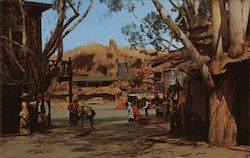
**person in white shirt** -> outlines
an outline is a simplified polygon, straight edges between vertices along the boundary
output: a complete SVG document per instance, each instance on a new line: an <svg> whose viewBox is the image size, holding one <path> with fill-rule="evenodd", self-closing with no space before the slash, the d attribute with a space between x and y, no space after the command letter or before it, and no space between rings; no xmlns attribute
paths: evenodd
<svg viewBox="0 0 250 158"><path fill-rule="evenodd" d="M129 101L128 103L128 108L127 106L128 114L128 122L132 122L134 119L134 114L132 105Z"/></svg>
<svg viewBox="0 0 250 158"><path fill-rule="evenodd" d="M40 94L38 97L38 122L40 130L45 133L47 132L48 123L49 109L48 103L46 97L43 98Z"/></svg>
<svg viewBox="0 0 250 158"><path fill-rule="evenodd" d="M148 100L146 100L145 103L144 110L145 108L145 113L146 117L150 116L148 114L149 104L150 104Z"/></svg>

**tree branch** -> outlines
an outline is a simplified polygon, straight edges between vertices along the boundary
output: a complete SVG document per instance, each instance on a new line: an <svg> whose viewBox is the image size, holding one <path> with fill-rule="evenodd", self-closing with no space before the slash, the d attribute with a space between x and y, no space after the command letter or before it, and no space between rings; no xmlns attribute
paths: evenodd
<svg viewBox="0 0 250 158"><path fill-rule="evenodd" d="M20 47L21 48L25 48L30 55L31 53L32 58L33 56L37 64L42 67L42 65L39 58L38 57L38 56L25 45L19 43L4 36L0 35L1 39L5 40L11 43Z"/></svg>
<svg viewBox="0 0 250 158"><path fill-rule="evenodd" d="M191 60L188 60L182 63L179 63L174 66L175 68L180 69L188 70L188 71L193 69L197 69L197 65Z"/></svg>
<svg viewBox="0 0 250 158"><path fill-rule="evenodd" d="M135 14L133 11L132 14L137 20L138 21L142 23L143 23L149 27L149 28L157 37L166 42L170 45L177 49L178 49L178 47L172 44L173 43L169 41L164 38L163 38L159 35L160 34L156 32L150 25L151 24L149 24L145 21L144 20L140 20ZM163 45L164 47L166 46L164 45ZM166 49L168 48L167 46Z"/></svg>
<svg viewBox="0 0 250 158"><path fill-rule="evenodd" d="M211 73L215 75L217 75L225 72L227 69L226 65L231 63L235 63L242 62L242 61L250 59L250 50L248 53L247 51L245 52L240 56L239 57L234 59L229 57L227 54L227 53L220 54L214 57L213 58L210 64L211 64L210 69Z"/></svg>
<svg viewBox="0 0 250 158"><path fill-rule="evenodd" d="M1 45L4 47L2 47L4 51L2 52L5 52L7 56L9 56L11 60L12 60L18 71L20 71L23 75L25 72L25 70L24 69L13 54L9 52L9 50L6 46L6 44L3 44L1 41Z"/></svg>
<svg viewBox="0 0 250 158"><path fill-rule="evenodd" d="M186 0L184 0L183 4L183 8L185 12L185 16L186 14L185 18L186 17L188 21L191 21L192 17L189 10L187 6L188 4L186 3L190 3Z"/></svg>
<svg viewBox="0 0 250 158"><path fill-rule="evenodd" d="M71 17L66 23L63 27L63 31L76 19L79 15L78 11L76 9L73 4L71 0L67 0L67 1L74 12L74 16Z"/></svg>
<svg viewBox="0 0 250 158"><path fill-rule="evenodd" d="M64 39L60 38L62 40L59 41L58 52L56 62L56 67L60 66L61 64L60 60L61 61L62 60L63 52L63 40Z"/></svg>
<svg viewBox="0 0 250 158"><path fill-rule="evenodd" d="M175 8L178 10L179 14L183 15L182 14L182 13L179 7L171 0L169 0L170 4Z"/></svg>
<svg viewBox="0 0 250 158"><path fill-rule="evenodd" d="M65 11L66 0L60 0L59 3L59 16L58 18L56 27L52 35L51 36L51 37L47 43L43 51L42 56L43 61L44 59L43 63L45 63L47 59L47 56L51 51L56 44L57 46L57 43L63 31L63 26Z"/></svg>
<svg viewBox="0 0 250 158"><path fill-rule="evenodd" d="M188 52L187 54L186 50L180 49L182 50L178 50L176 51L171 53L171 51L168 55L161 57L159 57L152 60L150 62L153 67L157 66L163 63L173 59L176 58L186 58L188 56Z"/></svg>
<svg viewBox="0 0 250 158"><path fill-rule="evenodd" d="M67 21L63 27L62 32L77 18L79 16L79 12L77 10L74 6L71 0L67 0L67 1L74 12L74 15ZM58 46L58 43L60 42L57 41L54 46L51 50L47 55L45 61L47 61L55 52Z"/></svg>
<svg viewBox="0 0 250 158"><path fill-rule="evenodd" d="M93 0L89 0L89 2L90 2L88 7L83 16L81 16L78 20L73 26L63 33L62 38L63 38L69 34L83 19L85 19L91 9L93 5Z"/></svg>
<svg viewBox="0 0 250 158"><path fill-rule="evenodd" d="M183 32L174 22L168 15L161 4L158 0L152 0L156 8L160 14L163 20L173 31L176 35L178 39L179 38L187 50L188 53L196 63L203 77L209 88L214 88L214 83L211 75L207 66L203 62L199 53L192 43Z"/></svg>
<svg viewBox="0 0 250 158"><path fill-rule="evenodd" d="M22 43L23 45L27 45L27 40L26 25L26 12L24 8L25 6L24 0L18 0L20 10L21 14L22 24ZM24 50L22 51L25 56L26 56L26 47L21 48Z"/></svg>
<svg viewBox="0 0 250 158"><path fill-rule="evenodd" d="M39 60L38 56L33 52L25 45L19 43L15 41L4 36L0 35L0 36L2 40L6 40L6 42L8 42L18 46L18 47L22 48L26 47L24 48L28 51L26 52L29 53L34 59L34 63L36 66L39 76L40 80L45 80L45 75L46 73L44 69L43 70L44 66L41 62L41 60ZM26 73L24 72L26 71L22 72L22 73ZM8 50L5 51L9 52ZM17 58L15 57L14 57L15 59ZM20 64L18 61L17 62Z"/></svg>

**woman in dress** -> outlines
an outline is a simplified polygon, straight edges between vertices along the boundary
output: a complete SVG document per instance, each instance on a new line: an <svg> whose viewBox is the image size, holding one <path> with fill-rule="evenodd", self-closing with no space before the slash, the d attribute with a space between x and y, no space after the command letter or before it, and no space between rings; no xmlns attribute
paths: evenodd
<svg viewBox="0 0 250 158"><path fill-rule="evenodd" d="M29 99L29 94L25 93L24 92L21 96L22 101L21 104L22 109L20 113L19 112L20 122L20 129L19 131L20 135L29 135L30 133L30 128L29 113L27 108Z"/></svg>

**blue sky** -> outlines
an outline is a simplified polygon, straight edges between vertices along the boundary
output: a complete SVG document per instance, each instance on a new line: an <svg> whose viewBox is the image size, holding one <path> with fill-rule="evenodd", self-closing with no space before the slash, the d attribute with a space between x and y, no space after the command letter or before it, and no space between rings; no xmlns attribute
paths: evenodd
<svg viewBox="0 0 250 158"><path fill-rule="evenodd" d="M112 38L116 39L117 45L120 46L122 45L129 46L129 44L125 37L121 32L122 26L129 24L133 22L138 23L131 13L123 12L115 13L110 16L104 16L107 11L106 5L99 3L99 0L94 0L93 6L87 17L64 39L64 51L67 51L79 46L92 42L96 42L100 43L104 45L108 45L110 39ZM43 46L50 36L50 32L52 31L55 26L57 18L57 14L54 10L50 9L42 14L42 32ZM136 15L140 18L142 18L149 12L156 9L155 8L151 0L144 0L144 5L139 4L135 11ZM31 1L45 3L52 3L52 0L28 0ZM83 6L80 8L83 9L87 6L88 0L83 0ZM169 13L170 13L171 6L164 2L165 6ZM70 11L67 15L71 15ZM170 15L174 16L173 14Z"/></svg>

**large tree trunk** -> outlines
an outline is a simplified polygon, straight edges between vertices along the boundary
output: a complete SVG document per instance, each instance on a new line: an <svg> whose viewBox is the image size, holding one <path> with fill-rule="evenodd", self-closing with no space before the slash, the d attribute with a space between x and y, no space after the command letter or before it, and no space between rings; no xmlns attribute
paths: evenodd
<svg viewBox="0 0 250 158"><path fill-rule="evenodd" d="M26 46L27 44L27 36L26 21L26 10L28 9L25 9L25 4L24 0L18 0L20 10L21 14L22 26L21 30L22 28L21 32L22 30L22 44ZM21 48L24 50L22 52L25 56L26 58L26 47Z"/></svg>
<svg viewBox="0 0 250 158"><path fill-rule="evenodd" d="M242 23L244 40L245 40L245 36L246 36L247 29L249 26L248 27L248 22L250 11L250 0L242 0Z"/></svg>
<svg viewBox="0 0 250 158"><path fill-rule="evenodd" d="M225 3L224 5L223 0L213 0L212 3L212 13L213 31L213 49L216 54L217 55L221 54L226 50L228 49L228 16L225 7Z"/></svg>
<svg viewBox="0 0 250 158"><path fill-rule="evenodd" d="M242 9L241 11L242 5L242 1L240 0L228 0L229 4L229 34L230 38L229 43L229 53L228 55L233 58L236 58L243 54L242 49L241 43L242 45L244 38L243 32L242 15Z"/></svg>
<svg viewBox="0 0 250 158"><path fill-rule="evenodd" d="M221 0L212 0L212 15L213 21L212 19L213 25L213 44L214 52L217 52L216 54L218 54L218 53L217 48L223 46L222 45L221 34L220 36L219 32L221 25L221 14L220 7L220 3L219 1ZM218 47L217 46L218 43Z"/></svg>
<svg viewBox="0 0 250 158"><path fill-rule="evenodd" d="M209 116L210 125L209 128L209 140L212 144L220 146L233 146L237 145L237 136L238 134L236 121L234 115L234 106L233 108L234 100L234 94L236 86L234 80L233 73L229 72L226 72L226 73L222 75L217 77L216 84L217 82L217 88L212 91L210 95L209 104L209 111L210 109Z"/></svg>

